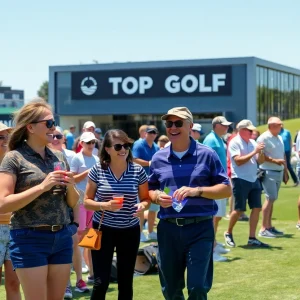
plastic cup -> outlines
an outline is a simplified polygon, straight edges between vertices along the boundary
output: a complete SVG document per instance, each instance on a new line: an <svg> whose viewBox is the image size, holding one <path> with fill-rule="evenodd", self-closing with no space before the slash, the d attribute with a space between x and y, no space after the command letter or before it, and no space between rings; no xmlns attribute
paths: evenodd
<svg viewBox="0 0 300 300"><path fill-rule="evenodd" d="M122 194L116 194L114 195L113 196L113 200L118 201L119 204L123 204L124 199L124 195Z"/></svg>

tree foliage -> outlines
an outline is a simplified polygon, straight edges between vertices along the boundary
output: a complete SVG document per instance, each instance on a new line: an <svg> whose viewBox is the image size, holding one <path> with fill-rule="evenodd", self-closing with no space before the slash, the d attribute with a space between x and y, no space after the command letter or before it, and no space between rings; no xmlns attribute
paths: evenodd
<svg viewBox="0 0 300 300"><path fill-rule="evenodd" d="M44 99L48 102L48 81L44 81L37 92L38 96Z"/></svg>

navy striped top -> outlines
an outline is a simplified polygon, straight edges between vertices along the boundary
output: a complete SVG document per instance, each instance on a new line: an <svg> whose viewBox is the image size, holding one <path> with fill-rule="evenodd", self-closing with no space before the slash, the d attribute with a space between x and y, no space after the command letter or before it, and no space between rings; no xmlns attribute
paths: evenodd
<svg viewBox="0 0 300 300"><path fill-rule="evenodd" d="M120 228L127 228L137 226L139 223L139 219L133 216L137 208L133 206L137 204L139 184L140 185L144 184L147 180L147 176L145 170L140 165L133 163L128 163L127 169L118 180L109 167L106 169L101 168L100 163L97 163L91 170L88 175L91 180L97 184L97 189L95 197L95 201L100 202L107 202L113 199L113 194L124 194L124 199L123 206L120 210L115 212L109 211L105 211L102 224L109 227ZM94 222L99 223L100 219L102 215L102 211L95 211L93 219Z"/></svg>
<svg viewBox="0 0 300 300"><path fill-rule="evenodd" d="M149 190L164 190L167 186L170 190L169 195L173 195L175 191L183 186L192 187L209 187L219 184L230 185L229 179L226 172L223 167L219 158L215 151L208 147L196 142L191 138L190 146L187 152L182 158L178 158L174 153L172 149L172 145L161 150L155 153L152 159L150 168L149 185ZM211 216L217 213L218 208L214 200L209 199L202 197L187 197L186 204L180 212L175 211L172 207L166 208L160 207L160 211L158 214L159 219L170 218L181 218L201 216Z"/></svg>

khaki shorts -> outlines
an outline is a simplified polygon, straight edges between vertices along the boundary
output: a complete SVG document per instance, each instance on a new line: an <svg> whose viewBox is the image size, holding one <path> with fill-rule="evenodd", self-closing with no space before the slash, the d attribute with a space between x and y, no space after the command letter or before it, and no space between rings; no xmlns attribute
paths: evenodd
<svg viewBox="0 0 300 300"><path fill-rule="evenodd" d="M10 229L9 225L6 225L0 224L0 268L4 263L4 261L9 260L10 260L9 246L10 236Z"/></svg>

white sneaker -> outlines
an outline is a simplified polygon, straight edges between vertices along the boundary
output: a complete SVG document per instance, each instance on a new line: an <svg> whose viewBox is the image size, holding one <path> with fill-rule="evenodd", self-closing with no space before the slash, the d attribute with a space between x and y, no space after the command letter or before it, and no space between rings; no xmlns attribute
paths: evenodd
<svg viewBox="0 0 300 300"><path fill-rule="evenodd" d="M149 240L143 232L141 232L140 237L140 242L147 242Z"/></svg>
<svg viewBox="0 0 300 300"><path fill-rule="evenodd" d="M270 231L266 229L264 230L260 230L258 234L260 237L267 238L276 238L276 235L274 234Z"/></svg>
<svg viewBox="0 0 300 300"><path fill-rule="evenodd" d="M215 252L213 254L213 261L216 262L223 262L227 261L227 258L222 256L219 254Z"/></svg>
<svg viewBox="0 0 300 300"><path fill-rule="evenodd" d="M214 250L216 253L221 254L228 254L226 253L230 252L230 250L225 248L224 248L218 244L217 244Z"/></svg>
<svg viewBox="0 0 300 300"><path fill-rule="evenodd" d="M157 240L157 233L153 231L154 232L149 233L148 238L151 240Z"/></svg>

